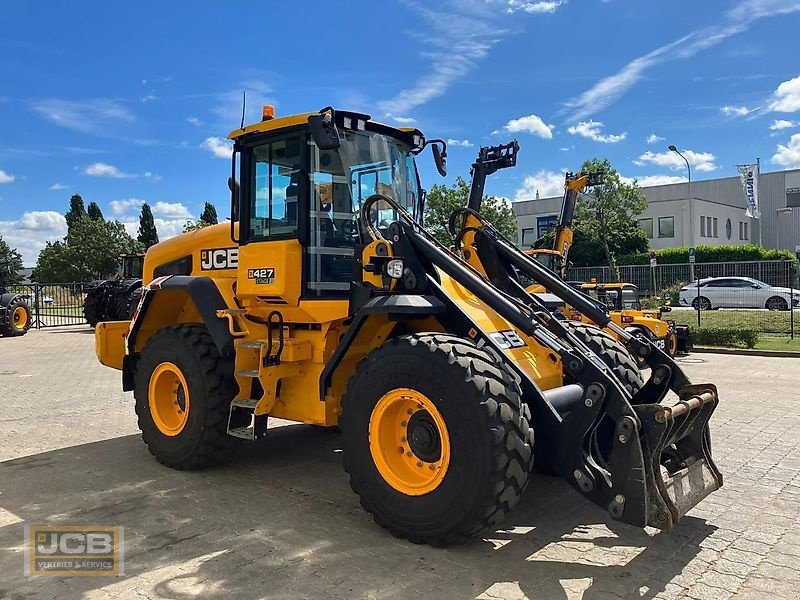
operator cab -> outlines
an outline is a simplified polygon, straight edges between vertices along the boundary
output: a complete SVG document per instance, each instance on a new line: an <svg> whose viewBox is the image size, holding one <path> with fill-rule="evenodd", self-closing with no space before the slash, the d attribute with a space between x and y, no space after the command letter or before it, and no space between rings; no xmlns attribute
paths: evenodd
<svg viewBox="0 0 800 600"><path fill-rule="evenodd" d="M591 297L599 301L607 306L609 310L619 311L626 310L641 310L641 306L639 298L637 286L628 283L620 284L605 284L589 283L581 286L582 291Z"/></svg>
<svg viewBox="0 0 800 600"><path fill-rule="evenodd" d="M344 297L349 292L360 247L372 240L361 218L361 208L369 197L379 193L397 202L416 219L421 221L424 201L414 158L427 144L417 129L397 129L371 121L368 115L327 109L320 112L277 119L268 116L260 123L234 131L234 175L238 161L241 181L238 200L241 204L239 233L240 256L247 255L247 245L257 242L297 242L283 251L302 253L303 272L301 296L305 298ZM401 217L385 200L373 203L368 223L385 234L389 225ZM437 148L434 155L443 166L442 152Z"/></svg>

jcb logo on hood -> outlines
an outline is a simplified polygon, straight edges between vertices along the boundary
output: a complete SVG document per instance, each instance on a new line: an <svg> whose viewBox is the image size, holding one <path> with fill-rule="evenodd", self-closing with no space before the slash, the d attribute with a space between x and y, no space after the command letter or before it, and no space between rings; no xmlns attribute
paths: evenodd
<svg viewBox="0 0 800 600"><path fill-rule="evenodd" d="M200 259L201 270L213 270L234 269L238 267L238 248L218 248L216 249L201 250L201 261Z"/></svg>

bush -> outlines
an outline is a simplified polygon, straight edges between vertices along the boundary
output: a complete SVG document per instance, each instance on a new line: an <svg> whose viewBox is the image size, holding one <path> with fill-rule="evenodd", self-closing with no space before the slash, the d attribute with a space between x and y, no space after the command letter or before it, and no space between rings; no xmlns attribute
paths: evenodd
<svg viewBox="0 0 800 600"><path fill-rule="evenodd" d="M699 346L739 347L748 348L754 348L758 340L758 331L751 329L717 328L700 328L690 327L693 343Z"/></svg>
<svg viewBox="0 0 800 600"><path fill-rule="evenodd" d="M700 245L695 248L697 263L707 263L768 260L796 260L796 256L791 252L784 250L769 250L753 245L745 245L735 246L731 245L715 246ZM656 251L658 264L688 264L688 248L667 248ZM621 265L649 265L649 253L644 252L620 256L617 261Z"/></svg>

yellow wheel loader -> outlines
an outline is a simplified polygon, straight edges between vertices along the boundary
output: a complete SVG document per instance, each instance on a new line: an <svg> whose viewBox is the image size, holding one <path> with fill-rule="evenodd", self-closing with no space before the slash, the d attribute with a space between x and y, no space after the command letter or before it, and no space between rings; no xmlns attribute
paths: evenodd
<svg viewBox="0 0 800 600"><path fill-rule="evenodd" d="M263 121L232 132L232 221L175 237L150 248L145 259L143 293L131 321L99 323L95 332L100 362L121 370L123 390L132 390L143 439L157 460L178 470L203 467L225 460L240 442L266 437L269 416L310 424L340 427L344 466L363 507L393 535L438 546L460 542L497 526L525 492L534 463L534 431L537 463L564 477L582 496L607 510L611 518L639 526L672 527L685 512L723 483L711 456L708 422L719 400L713 384L692 385L670 357L646 341L619 332L627 347L600 330L558 320L522 288L504 265L511 265L613 330L609 315L470 214L456 254L437 243L422 226L423 195L414 158L430 145L440 174L445 174L446 145L440 140L426 140L419 130L384 126L364 114L327 109L278 119L266 108ZM630 351L652 366L650 381L643 382Z"/></svg>

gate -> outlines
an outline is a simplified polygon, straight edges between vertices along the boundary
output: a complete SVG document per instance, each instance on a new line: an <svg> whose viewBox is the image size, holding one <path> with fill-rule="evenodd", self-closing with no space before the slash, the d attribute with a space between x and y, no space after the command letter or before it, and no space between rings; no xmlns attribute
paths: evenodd
<svg viewBox="0 0 800 600"><path fill-rule="evenodd" d="M39 329L44 328L86 324L83 312L83 304L90 284L82 283L48 284L34 284L9 285L7 291L23 295L30 308L32 319L31 327Z"/></svg>

